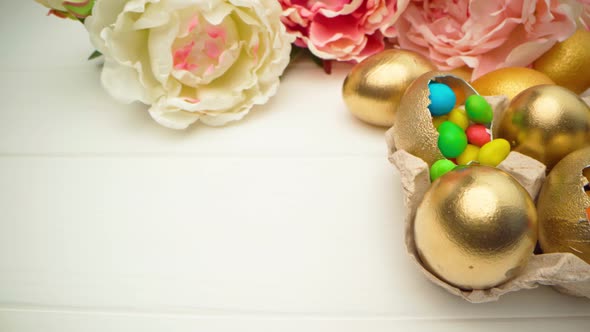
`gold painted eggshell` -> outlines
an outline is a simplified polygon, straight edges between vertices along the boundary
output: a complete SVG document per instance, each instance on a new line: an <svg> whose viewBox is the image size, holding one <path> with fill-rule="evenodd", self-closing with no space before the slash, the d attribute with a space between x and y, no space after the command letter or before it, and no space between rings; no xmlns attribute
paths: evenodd
<svg viewBox="0 0 590 332"><path fill-rule="evenodd" d="M417 210L414 226L414 232L417 251L425 267L438 277L450 284L465 290L486 289L499 285L516 276L526 265L533 252L537 239L537 215L533 201L525 189L510 175L496 168L484 166L468 166L458 168L444 175L433 183Z"/></svg>
<svg viewBox="0 0 590 332"><path fill-rule="evenodd" d="M467 82L456 76L443 72L433 71L425 74L419 77L408 87L401 100L398 109L392 133L397 149L402 149L422 159L430 166L438 160L444 158L439 149L437 143L439 134L434 126L431 114L428 108L430 101L428 84L432 81L443 83L447 85L452 89L461 91L467 96L477 93Z"/></svg>
<svg viewBox="0 0 590 332"><path fill-rule="evenodd" d="M567 252L575 254L590 264L590 223L588 219L587 210L590 206L590 198L584 190L584 186L590 179L590 146L569 154L557 164L549 174L543 186L538 199L537 207L539 219L539 243L544 253Z"/></svg>
<svg viewBox="0 0 590 332"><path fill-rule="evenodd" d="M529 156L538 160L545 164L549 170L566 155L578 149L590 145L590 107L574 93L562 87L555 85L540 85L526 89L514 98L500 119L495 119L493 133L495 138L504 138L510 142L513 150Z"/></svg>
<svg viewBox="0 0 590 332"><path fill-rule="evenodd" d="M467 82L471 82L471 79L473 70L468 67L464 66L448 71L449 74L456 76L462 79ZM453 90L456 95L457 105L463 105L465 102L466 97L462 89L457 89L459 90Z"/></svg>
<svg viewBox="0 0 590 332"><path fill-rule="evenodd" d="M436 68L428 59L421 55L410 51L392 49L384 51L369 57L355 65L344 81L342 91L344 101L351 113L362 121L379 126L392 127L400 101L408 86L419 76Z"/></svg>
<svg viewBox="0 0 590 332"><path fill-rule="evenodd" d="M478 78L471 83L473 87L477 90L479 94L486 96L503 95L507 96L509 100L512 99L521 92L530 87L538 85L549 84L555 84L548 76L538 71L532 69L521 67L508 67L492 71Z"/></svg>
<svg viewBox="0 0 590 332"><path fill-rule="evenodd" d="M470 82L472 77L473 69L466 66L456 68L448 71L449 74L459 77L464 80L468 82Z"/></svg>
<svg viewBox="0 0 590 332"><path fill-rule="evenodd" d="M569 38L562 42L555 45L547 52L534 62L534 68L539 71L544 73L549 77L557 84L567 88L578 94L590 88L590 31L583 29L579 29Z"/></svg>

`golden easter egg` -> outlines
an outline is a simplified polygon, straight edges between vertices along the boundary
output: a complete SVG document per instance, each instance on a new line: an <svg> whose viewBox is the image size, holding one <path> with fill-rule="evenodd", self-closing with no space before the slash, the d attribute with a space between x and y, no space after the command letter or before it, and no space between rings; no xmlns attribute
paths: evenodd
<svg viewBox="0 0 590 332"><path fill-rule="evenodd" d="M589 219L590 199L587 193L587 186L590 179L590 146L571 153L559 162L549 174L544 183L538 198L537 208L539 219L539 243L544 253L567 252L575 254L590 264L590 223Z"/></svg>
<svg viewBox="0 0 590 332"><path fill-rule="evenodd" d="M547 75L532 69L521 67L509 67L492 71L478 78L471 83L474 88L483 96L506 95L508 99L512 99L521 92L526 89L533 86L545 84L555 84Z"/></svg>
<svg viewBox="0 0 590 332"><path fill-rule="evenodd" d="M569 38L563 42L557 44L533 63L534 68L539 71L545 74L557 84L567 88L579 94L590 87L590 32L583 29L579 29Z"/></svg>
<svg viewBox="0 0 590 332"><path fill-rule="evenodd" d="M500 119L495 119L493 133L495 138L504 138L510 142L513 150L529 156L545 164L549 170L566 155L574 151L590 144L590 107L573 92L557 85L541 85L526 89L514 98Z"/></svg>
<svg viewBox="0 0 590 332"><path fill-rule="evenodd" d="M388 127L392 126L402 96L410 84L419 76L429 71L435 70L435 66L426 58L414 52L394 49L384 51L369 57L354 66L344 81L342 91L344 101L351 113L361 120L374 125Z"/></svg>
<svg viewBox="0 0 590 332"><path fill-rule="evenodd" d="M456 76L444 72L432 71L418 77L407 89L400 102L392 132L397 149L402 149L422 159L430 166L438 160L444 158L438 147L438 140L439 134L434 125L431 113L428 108L430 104L428 83L435 82L446 84L454 91L459 91L466 96L469 96L477 93L466 81Z"/></svg>
<svg viewBox="0 0 590 332"><path fill-rule="evenodd" d="M516 276L526 265L534 250L537 239L537 215L533 201L525 189L510 175L496 168L485 166L465 166L456 169L444 175L433 183L417 210L414 226L415 240L418 254L425 267L434 274L448 283L465 290L486 289L499 285Z"/></svg>

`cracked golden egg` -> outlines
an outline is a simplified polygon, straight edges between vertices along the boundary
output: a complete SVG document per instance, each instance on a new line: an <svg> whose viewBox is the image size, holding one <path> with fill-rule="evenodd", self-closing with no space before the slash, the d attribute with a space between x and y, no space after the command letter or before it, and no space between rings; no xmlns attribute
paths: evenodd
<svg viewBox="0 0 590 332"><path fill-rule="evenodd" d="M425 73L436 69L434 65L426 58L414 52L401 50L387 50L374 55L355 65L344 81L342 91L344 101L351 113L361 120L373 125L391 127L394 121L401 98L409 85L419 76Z"/></svg>
<svg viewBox="0 0 590 332"><path fill-rule="evenodd" d="M393 136L397 149L402 149L422 159L430 166L438 160L444 158L439 149L437 143L439 134L434 126L432 116L428 108L430 103L429 94L430 94L428 84L431 82L443 83L449 86L454 91L456 95L460 94L466 97L477 93L467 82L459 77L444 72L432 71L420 76L408 87L401 100L398 109L394 125Z"/></svg>
<svg viewBox="0 0 590 332"><path fill-rule="evenodd" d="M567 252L575 254L590 264L590 200L588 183L590 179L590 146L569 154L557 164L549 174L543 186L538 199L537 208L539 219L539 243L544 253Z"/></svg>
<svg viewBox="0 0 590 332"><path fill-rule="evenodd" d="M418 208L414 223L414 232L417 251L426 268L441 279L461 289L487 289L501 284L517 275L527 263L533 252L537 239L537 215L533 201L525 189L510 175L496 168L484 166L469 166L458 168L444 175L434 182Z"/></svg>
<svg viewBox="0 0 590 332"><path fill-rule="evenodd" d="M567 89L556 85L539 85L524 90L513 99L501 119L496 120L493 130L494 138L504 138L510 142L513 150L534 158L545 164L549 170L566 155L580 148L590 145L590 107L574 93Z"/></svg>

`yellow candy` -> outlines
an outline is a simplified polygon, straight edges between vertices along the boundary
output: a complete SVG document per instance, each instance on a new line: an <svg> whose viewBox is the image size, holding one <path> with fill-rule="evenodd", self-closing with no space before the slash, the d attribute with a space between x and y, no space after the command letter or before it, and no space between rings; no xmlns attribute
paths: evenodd
<svg viewBox="0 0 590 332"><path fill-rule="evenodd" d="M469 143L463 152L463 153L456 158L456 160L459 165L466 165L470 162L474 161L478 161L478 157L480 150L478 146L470 144Z"/></svg>
<svg viewBox="0 0 590 332"><path fill-rule="evenodd" d="M487 143L483 146L481 148L478 155L478 160L480 164L494 167L501 163L508 155L510 152L510 144L507 140L499 138L500 139L495 139Z"/></svg>
<svg viewBox="0 0 590 332"><path fill-rule="evenodd" d="M433 124L436 129L438 129L438 128L443 122L448 121L448 115L445 115L441 116L437 116L433 117Z"/></svg>
<svg viewBox="0 0 590 332"><path fill-rule="evenodd" d="M468 118L465 110L458 108L454 108L449 114L448 120L454 123L460 127L464 130L469 126L469 120Z"/></svg>

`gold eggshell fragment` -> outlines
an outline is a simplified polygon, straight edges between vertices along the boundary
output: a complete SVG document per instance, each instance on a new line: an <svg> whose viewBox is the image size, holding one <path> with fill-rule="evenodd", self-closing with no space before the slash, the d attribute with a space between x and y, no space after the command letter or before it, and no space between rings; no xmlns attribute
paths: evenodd
<svg viewBox="0 0 590 332"><path fill-rule="evenodd" d="M414 228L417 251L426 268L443 280L457 287L468 290L475 289L487 289L501 284L519 274L532 255L537 239L537 216L534 204L529 194L513 177L496 168L484 166L468 166L455 169L435 181L427 192L417 211Z"/></svg>
<svg viewBox="0 0 590 332"><path fill-rule="evenodd" d="M456 68L449 71L447 72L450 74L458 77L468 82L471 81L471 80L473 69L466 66Z"/></svg>
<svg viewBox="0 0 590 332"><path fill-rule="evenodd" d="M590 146L571 153L559 162L549 174L544 183L538 198L537 208L539 219L539 243L544 253L567 252L573 253L590 264L590 223L588 219L587 210L590 206L590 197L585 193L584 186L590 179Z"/></svg>
<svg viewBox="0 0 590 332"><path fill-rule="evenodd" d="M464 66L449 71L448 73L452 75L456 76L462 79L467 82L471 82L472 72L473 70L468 67ZM456 101L457 105L463 105L465 102L466 97L462 89L456 89L458 90L454 90L454 92L456 96Z"/></svg>
<svg viewBox="0 0 590 332"><path fill-rule="evenodd" d="M446 84L455 91L461 91L466 97L477 93L469 84L459 77L444 72L432 71L418 77L407 89L400 102L397 113L394 125L393 136L397 149L402 149L422 159L430 166L438 160L444 158L439 149L437 143L439 134L433 124L433 120L428 107L430 103L428 84L432 81Z"/></svg>
<svg viewBox="0 0 590 332"><path fill-rule="evenodd" d="M478 93L485 96L504 95L508 97L508 99L512 99L521 92L526 89L533 86L547 84L555 84L547 75L532 69L521 67L507 67L490 72L478 78L471 83Z"/></svg>
<svg viewBox="0 0 590 332"><path fill-rule="evenodd" d="M549 77L557 84L567 88L578 94L590 87L590 32L583 29L578 29L571 37L564 41L555 45L547 52L534 62L534 68L539 71L544 73Z"/></svg>
<svg viewBox="0 0 590 332"><path fill-rule="evenodd" d="M504 138L510 142L513 150L534 158L545 164L549 170L566 155L590 144L590 107L574 93L562 87L555 85L541 85L526 89L513 99L501 119L495 119L493 133L495 138Z"/></svg>
<svg viewBox="0 0 590 332"><path fill-rule="evenodd" d="M410 84L419 76L425 73L437 69L430 61L421 55L410 51L392 50L384 51L369 57L355 65L344 81L342 91L344 101L351 113L361 120L374 125L392 127L402 95Z"/></svg>

